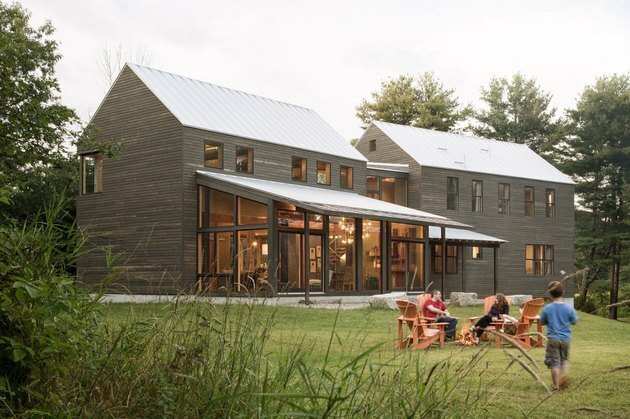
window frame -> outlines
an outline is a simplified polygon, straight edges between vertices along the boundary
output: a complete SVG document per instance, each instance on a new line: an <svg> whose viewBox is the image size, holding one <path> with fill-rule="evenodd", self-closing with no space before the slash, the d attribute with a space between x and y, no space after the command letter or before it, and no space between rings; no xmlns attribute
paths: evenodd
<svg viewBox="0 0 630 419"><path fill-rule="evenodd" d="M554 274L555 250L553 245L535 244L525 244L525 274L531 276L553 276ZM532 258L528 258L528 247L531 247L532 251ZM531 272L528 271L528 262L531 262ZM549 250L552 258L548 258L548 252Z"/></svg>
<svg viewBox="0 0 630 419"><path fill-rule="evenodd" d="M479 246L471 246L471 259L476 261L481 260L483 260L483 247ZM476 249L478 250L476 254L475 252L475 248Z"/></svg>
<svg viewBox="0 0 630 419"><path fill-rule="evenodd" d="M545 214L546 218L553 219L555 219L555 212L556 214L555 207L555 189L547 188L546 187L545 194ZM551 196L551 201L550 199Z"/></svg>
<svg viewBox="0 0 630 419"><path fill-rule="evenodd" d="M350 166L341 165L340 168L340 187L346 189L353 189L353 168L354 167ZM346 175L345 177L346 181L346 185L344 185L342 181L343 181L344 177L342 174L344 169L346 169Z"/></svg>
<svg viewBox="0 0 630 419"><path fill-rule="evenodd" d="M316 179L316 183L319 185L323 185L330 186L331 184L331 164L330 162L322 161L317 161ZM320 164L322 164L326 166L326 168L324 172L322 172L326 174L326 183L320 181L319 174L320 176Z"/></svg>
<svg viewBox="0 0 630 419"><path fill-rule="evenodd" d="M291 179L294 181L307 182L308 178L307 179L308 167L308 159L303 157L296 156L292 156L291 165ZM295 177L294 174L295 165L297 161L299 161L301 174L300 178Z"/></svg>
<svg viewBox="0 0 630 419"><path fill-rule="evenodd" d="M447 195L446 210L453 210L458 211L459 203L459 178L457 177L447 176ZM451 181L454 181L454 192L451 191ZM454 206L454 208L451 207Z"/></svg>
<svg viewBox="0 0 630 419"><path fill-rule="evenodd" d="M374 139L370 140L369 141L369 152L373 152L376 151L377 147L376 144L376 140Z"/></svg>
<svg viewBox="0 0 630 419"><path fill-rule="evenodd" d="M535 188L532 186L524 186L524 216L527 217L535 218ZM528 200L528 193L527 195L528 190L531 190L531 200ZM528 215L528 207L530 212Z"/></svg>
<svg viewBox="0 0 630 419"><path fill-rule="evenodd" d="M204 140L204 167L219 169L223 170L224 166L224 143L214 141L210 140ZM217 159L219 163L218 166L208 164L208 160L206 159L207 147L210 146L217 146L219 151L219 155Z"/></svg>
<svg viewBox="0 0 630 419"><path fill-rule="evenodd" d="M88 195L102 193L102 166L103 158L100 153L90 153L81 155L81 195ZM87 172L86 168L87 166L87 160L94 160L94 181L89 183L93 186L93 190L88 191Z"/></svg>
<svg viewBox="0 0 630 419"><path fill-rule="evenodd" d="M511 191L511 187L509 183L504 183L500 182L498 185L498 214L510 216L510 209ZM501 187L503 187L503 194L501 194ZM504 206L505 203L505 210L503 210ZM507 194L504 192L507 191Z"/></svg>
<svg viewBox="0 0 630 419"><path fill-rule="evenodd" d="M254 149L250 147L242 146L235 146L235 171L239 173L247 173L254 174ZM243 170L239 168L239 151L242 151L245 150L247 154L247 170Z"/></svg>
<svg viewBox="0 0 630 419"><path fill-rule="evenodd" d="M483 180L474 179L471 181L472 193L471 191L472 197L472 212L483 213ZM480 187L480 195L476 195L477 189L475 186L477 183ZM477 202L479 202L479 206L476 206ZM479 210L475 209L479 207Z"/></svg>
<svg viewBox="0 0 630 419"><path fill-rule="evenodd" d="M458 262L459 246L455 245L451 245L447 244L446 247L447 250L446 255L446 274L458 274ZM432 271L435 274L442 274L442 259L443 254L441 250L442 245L436 243L431 245L431 249ZM455 261L454 266L454 270L449 270L449 259ZM454 249L454 255L449 253L449 249ZM440 249L440 254L438 254L438 246Z"/></svg>

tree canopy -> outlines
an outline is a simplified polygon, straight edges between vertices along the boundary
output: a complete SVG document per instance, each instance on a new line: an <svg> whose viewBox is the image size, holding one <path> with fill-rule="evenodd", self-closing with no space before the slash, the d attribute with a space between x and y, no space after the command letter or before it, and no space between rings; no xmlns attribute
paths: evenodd
<svg viewBox="0 0 630 419"><path fill-rule="evenodd" d="M540 154L551 151L553 146L558 125L554 120L556 110L550 106L552 95L542 90L537 84L535 79L528 79L518 72L509 80L505 78L492 78L488 86L481 89L481 99L487 107L474 113L477 124L470 126L471 131L476 135L489 138L528 145L533 150Z"/></svg>
<svg viewBox="0 0 630 419"><path fill-rule="evenodd" d="M0 2L0 184L6 185L5 193L12 204L0 206L0 214L21 218L24 214L41 208L44 200L62 189L70 189L70 195L77 189L77 164L68 154L68 140L75 137L78 119L74 111L60 103L58 82L55 75L55 65L60 59L56 41L49 39L55 30L49 21L37 29L29 26L30 14L18 4L6 5Z"/></svg>
<svg viewBox="0 0 630 419"><path fill-rule="evenodd" d="M361 120L363 129L373 120L377 120L418 127L447 131L452 130L458 122L465 120L471 111L468 106L462 107L453 90L448 89L431 73L425 73L415 77L408 75L402 75L395 79L381 82L381 90L371 93L371 100L364 99L356 108L356 115Z"/></svg>
<svg viewBox="0 0 630 419"><path fill-rule="evenodd" d="M576 189L580 204L584 209L578 230L579 238L576 242L576 253L581 264L595 268L584 281L581 298L585 298L589 283L605 272L611 281L611 305L618 301L619 284L622 267L630 264L630 222L628 218L630 197L630 75L614 75L599 78L593 86L587 86L578 100L575 108L568 111L569 120L568 133L562 152L564 158L563 169L577 180ZM616 318L616 307L611 307L610 318Z"/></svg>

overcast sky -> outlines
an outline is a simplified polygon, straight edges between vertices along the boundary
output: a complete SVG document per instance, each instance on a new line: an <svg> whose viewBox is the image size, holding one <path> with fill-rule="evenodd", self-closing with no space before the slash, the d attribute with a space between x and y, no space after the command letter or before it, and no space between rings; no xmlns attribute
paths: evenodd
<svg viewBox="0 0 630 419"><path fill-rule="evenodd" d="M619 0L599 1L447 1L365 1L231 0L227 1L71 0L21 0L22 4L32 12L32 25L39 25L46 19L52 21L63 57L57 68L64 104L74 108L84 120L95 111L104 95L104 76L99 70L99 56L105 48L113 49L120 45L129 50L145 49L151 52L150 67L295 104L312 108L347 139L359 137L362 133L354 108L387 78L431 71L464 102L479 106L479 89L494 76L509 76L518 71L537 79L541 87L554 95L553 105L560 110L572 107L585 86L594 82L599 75L630 72L630 1Z"/></svg>

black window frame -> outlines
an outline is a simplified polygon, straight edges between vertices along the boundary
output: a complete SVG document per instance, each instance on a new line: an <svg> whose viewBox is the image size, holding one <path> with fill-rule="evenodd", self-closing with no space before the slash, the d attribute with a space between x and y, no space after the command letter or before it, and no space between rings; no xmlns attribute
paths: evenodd
<svg viewBox="0 0 630 419"><path fill-rule="evenodd" d="M372 152L376 151L377 146L376 145L376 140L374 139L370 140L369 141L369 151Z"/></svg>
<svg viewBox="0 0 630 419"><path fill-rule="evenodd" d="M555 250L553 245L537 244L525 244L525 274L529 276L553 276L554 274ZM532 246L532 259L528 258L527 253L528 246ZM532 267L531 272L528 272L528 261L531 261L531 265ZM550 250L551 258L547 258L548 250Z"/></svg>
<svg viewBox="0 0 630 419"><path fill-rule="evenodd" d="M224 166L224 143L208 140L204 141L204 167L219 169L223 170ZM217 146L219 150L219 158L218 156L219 166L209 165L207 161L206 156L208 146Z"/></svg>
<svg viewBox="0 0 630 419"><path fill-rule="evenodd" d="M294 181L307 182L308 178L307 179L308 167L308 159L303 157L296 156L292 156L291 171L291 179ZM298 178L294 176L294 170L296 167L296 161L299 161L300 165L301 176L302 177Z"/></svg>
<svg viewBox="0 0 630 419"><path fill-rule="evenodd" d="M472 212L483 213L483 180L473 179L471 183L472 192L471 190L472 199ZM480 195L476 195L477 189L474 185L479 184L481 189Z"/></svg>
<svg viewBox="0 0 630 419"><path fill-rule="evenodd" d="M340 181L340 187L344 189L354 189L353 180L353 168L352 166L340 165L340 178L339 183ZM342 173L345 168L346 170L346 175L345 177L347 181L346 185L343 184L344 175L343 177Z"/></svg>
<svg viewBox="0 0 630 419"><path fill-rule="evenodd" d="M457 177L447 176L447 195L446 210L453 210L458 211L459 203L459 178ZM455 188L454 193L451 189L451 181L454 181Z"/></svg>
<svg viewBox="0 0 630 419"><path fill-rule="evenodd" d="M545 214L546 218L553 219L555 219L555 212L556 214L555 207L555 189L546 188L545 193ZM551 200L550 202L550 198L551 196Z"/></svg>
<svg viewBox="0 0 630 419"><path fill-rule="evenodd" d="M81 172L81 195L89 195L102 193L103 187L102 188L103 172L102 164L103 162L103 156L99 153L88 153L82 155L80 160L81 164L80 170ZM94 161L93 174L94 179L88 183L87 180L88 173L87 164L87 160ZM92 188L87 188L89 184Z"/></svg>
<svg viewBox="0 0 630 419"><path fill-rule="evenodd" d="M535 188L532 186L524 186L524 216L527 217L535 218ZM528 200L528 190L531 190L531 200Z"/></svg>
<svg viewBox="0 0 630 419"><path fill-rule="evenodd" d="M498 214L510 216L510 209L511 191L511 187L509 183L500 182L498 185ZM503 187L504 193L501 195L501 187ZM507 198L505 195L505 190L507 190ZM505 208L505 210L502 209Z"/></svg>
<svg viewBox="0 0 630 419"><path fill-rule="evenodd" d="M451 245L447 244L446 247L446 274L458 274L458 260L459 246L455 245ZM442 245L436 243L431 245L431 249L432 271L435 274L442 274L442 254L438 254L437 249L442 247ZM449 259L454 260L454 270L449 270ZM449 254L449 249L455 249L454 255Z"/></svg>
<svg viewBox="0 0 630 419"><path fill-rule="evenodd" d="M329 186L331 185L332 171L332 166L330 162L322 161L317 161L316 172L316 183L319 185L324 185ZM319 167L321 163L322 164L327 165L327 178L326 183L320 182L319 177L320 171Z"/></svg>
<svg viewBox="0 0 630 419"><path fill-rule="evenodd" d="M254 174L254 150L252 147L240 146L237 145L235 148L235 171L241 173L247 173ZM244 149L247 153L247 170L242 170L239 166L239 151L243 151Z"/></svg>

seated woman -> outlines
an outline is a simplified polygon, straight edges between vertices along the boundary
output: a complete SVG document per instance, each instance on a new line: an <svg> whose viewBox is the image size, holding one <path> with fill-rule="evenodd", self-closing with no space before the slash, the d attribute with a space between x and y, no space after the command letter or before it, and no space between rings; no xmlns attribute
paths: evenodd
<svg viewBox="0 0 630 419"><path fill-rule="evenodd" d="M478 320L473 329L476 334L477 340L484 332L486 327L496 320L502 319L503 315L509 314L509 304L504 294L500 293L496 293L496 302L492 306L489 312Z"/></svg>

